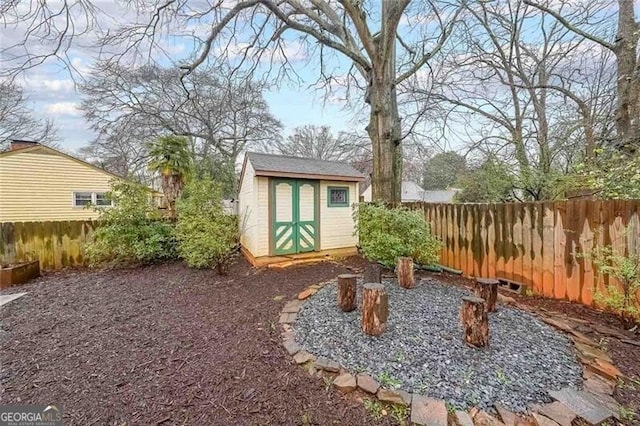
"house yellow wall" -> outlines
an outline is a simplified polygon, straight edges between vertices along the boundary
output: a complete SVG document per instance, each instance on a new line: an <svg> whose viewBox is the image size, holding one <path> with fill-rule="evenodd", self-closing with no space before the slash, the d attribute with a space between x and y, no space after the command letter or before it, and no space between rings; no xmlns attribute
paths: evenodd
<svg viewBox="0 0 640 426"><path fill-rule="evenodd" d="M17 152L0 156L0 222L75 220L95 219L99 214L93 210L73 206L73 192L109 192L112 175L66 157L42 150L32 150L27 152Z"/></svg>
<svg viewBox="0 0 640 426"><path fill-rule="evenodd" d="M352 205L358 202L359 190L359 184L355 182L325 181L320 181L320 250L326 250L340 248L355 247L359 240L354 236L355 224L352 215L353 209ZM328 187L349 187L349 206L345 207L328 207Z"/></svg>

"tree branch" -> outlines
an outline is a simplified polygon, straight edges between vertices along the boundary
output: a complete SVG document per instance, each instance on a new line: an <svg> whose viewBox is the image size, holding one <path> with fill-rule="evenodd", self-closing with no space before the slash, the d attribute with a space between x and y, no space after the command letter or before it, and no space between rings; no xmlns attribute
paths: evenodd
<svg viewBox="0 0 640 426"><path fill-rule="evenodd" d="M594 35L584 31L572 24L558 13L552 10L547 7L534 2L531 0L523 0L524 4L531 6L540 10L552 16L557 20L564 26L571 31L596 43L610 50L615 51L616 48L614 44L608 42Z"/></svg>

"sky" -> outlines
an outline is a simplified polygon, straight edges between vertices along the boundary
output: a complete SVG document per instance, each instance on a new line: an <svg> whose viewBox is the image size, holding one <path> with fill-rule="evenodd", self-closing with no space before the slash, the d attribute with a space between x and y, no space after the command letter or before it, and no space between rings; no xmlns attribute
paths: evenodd
<svg viewBox="0 0 640 426"><path fill-rule="evenodd" d="M83 28L81 19L76 19L77 31L85 33L71 42L67 51L67 63L74 66L70 70L63 62L52 59L26 72L18 79L29 99L36 116L53 120L58 129L60 146L70 151L76 151L90 142L95 137L77 107L81 100L76 85L88 72L98 52L88 46L95 44L97 36L93 28ZM323 90L314 88L319 76L317 55L308 52L314 45L306 45L294 36L285 35L286 44L284 50L301 80L295 84L283 84L264 93L272 114L283 123L285 137L296 127L308 124L327 125L336 133L342 130L363 130L362 109L359 116L347 109L343 94L340 90L325 99ZM175 66L179 63L189 62L199 45L193 38L206 36L211 26L210 17L197 20L191 20L183 24L171 22L167 25L160 25L168 31L157 39L159 43L152 56L160 65ZM157 0L141 0L137 2L109 0L92 0L88 2L101 10L99 25L103 33L116 31L121 22L149 23L149 10L139 9L146 4L152 4ZM11 63L11 55L18 53L23 48L20 44L28 27L23 23L13 25L5 20L5 24L0 23L0 47L4 49L15 46L7 52L1 50L3 63ZM428 31L431 24L422 17L424 2L416 1L409 5L414 8L401 23L404 41L424 40L422 34L416 35L413 31ZM325 57L324 66L343 79L349 62L338 55ZM31 39L27 46L31 51L43 51L51 48L52 40L46 40L44 28ZM229 58L233 61L246 44L242 39L251 29L239 28L233 42L228 46L230 53ZM215 0L188 0L189 9L207 9ZM28 13L28 6L36 2L17 2L20 13ZM62 0L48 0L46 4L54 10L62 4ZM214 44L210 57L214 57L224 46ZM88 4L80 0L67 0L66 4ZM225 8L233 5L238 0L224 0ZM456 144L456 139L448 136L446 141L452 146ZM77 18L82 15L82 11L72 10L71 14ZM262 71L269 65L261 63ZM60 29L64 26L60 22L56 29ZM467 129L459 129L461 134ZM278 59L278 50L274 54Z"/></svg>
<svg viewBox="0 0 640 426"><path fill-rule="evenodd" d="M68 151L75 152L96 137L78 107L82 99L77 86L88 73L97 53L94 49L83 47L95 40L95 35L90 33L73 41L68 52L67 62L73 64L73 70L62 61L53 58L38 66L25 72L16 80L22 87L29 100L29 104L36 117L52 120L56 126L60 146ZM335 133L344 130L351 130L356 126L363 128L364 124L353 122L354 114L346 110L344 102L334 96L325 100L323 91L312 88L318 77L317 67L309 63L296 42L292 41L288 43L290 49L287 53L301 81L297 83L285 83L263 93L272 114L283 123L285 136L291 133L295 127L309 124L330 126ZM170 60L159 54L153 58L165 66L176 66L170 62L176 62L194 52L193 43L186 37L171 35L161 39L162 48L172 56ZM3 52L3 62L23 48L19 45L26 30L25 24L0 26L0 46L4 49L18 44L13 50ZM93 1L109 18L104 19L102 31L117 27L117 22L132 18L132 10L122 10L115 1L103 0ZM34 37L27 46L32 51L41 51L50 47L52 42ZM194 33L199 30L200 23L191 28ZM53 0L54 6L60 2Z"/></svg>

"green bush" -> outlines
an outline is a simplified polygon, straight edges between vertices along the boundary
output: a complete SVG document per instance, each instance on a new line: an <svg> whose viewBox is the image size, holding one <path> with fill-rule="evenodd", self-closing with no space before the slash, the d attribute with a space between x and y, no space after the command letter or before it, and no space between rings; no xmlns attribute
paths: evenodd
<svg viewBox="0 0 640 426"><path fill-rule="evenodd" d="M109 208L100 208L99 225L94 234L94 240L85 249L90 265L95 266L120 266L134 264L147 264L172 259L176 257L176 245L173 226L161 218L157 210L153 205L148 188L135 183L117 180L112 183L112 189L107 195L113 202L114 206Z"/></svg>
<svg viewBox="0 0 640 426"><path fill-rule="evenodd" d="M440 242L431 234L429 226L421 212L409 210L401 207L395 208L387 208L381 205L361 203L354 214L357 221L357 232L359 236L360 246L364 256L370 260L379 262L384 265L391 267L395 265L398 257L411 256L417 264L425 265L437 263L439 251L441 247Z"/></svg>
<svg viewBox="0 0 640 426"><path fill-rule="evenodd" d="M184 259L189 266L199 268L211 268L218 267L219 273L225 273L230 258L235 253L238 246L239 230L236 216L226 215L222 207L221 187L218 183L208 180L193 180L186 185L181 199L177 202L176 206L178 221L176 228L176 235L178 242L178 249L180 257Z"/></svg>
<svg viewBox="0 0 640 426"><path fill-rule="evenodd" d="M631 328L636 322L640 322L639 301L635 298L640 288L640 252L634 251L625 256L621 254L611 246L604 246L595 249L585 255L588 260L592 260L600 272L608 275L612 278L616 278L620 285L613 282L606 286L606 292L599 292L595 289L594 295L595 301L616 312L620 315L623 326Z"/></svg>

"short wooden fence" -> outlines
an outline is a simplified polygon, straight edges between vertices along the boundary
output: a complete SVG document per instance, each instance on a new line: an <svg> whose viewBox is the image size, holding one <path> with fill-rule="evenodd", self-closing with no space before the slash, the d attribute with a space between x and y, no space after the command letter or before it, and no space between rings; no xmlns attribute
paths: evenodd
<svg viewBox="0 0 640 426"><path fill-rule="evenodd" d="M96 221L48 221L46 222L6 222L0 223L0 260L4 263L14 263L32 260L40 260L41 269L48 270L57 270L69 267L85 266L84 247L88 241L92 241L94 228L98 225Z"/></svg>

